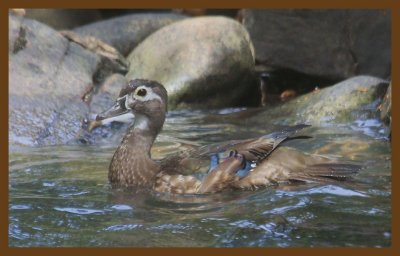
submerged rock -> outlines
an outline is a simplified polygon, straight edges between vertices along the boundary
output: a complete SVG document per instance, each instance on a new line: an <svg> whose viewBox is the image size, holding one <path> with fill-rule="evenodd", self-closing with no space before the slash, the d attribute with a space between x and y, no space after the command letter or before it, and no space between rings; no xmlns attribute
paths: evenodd
<svg viewBox="0 0 400 256"><path fill-rule="evenodd" d="M81 98L92 85L92 78L100 61L100 57L74 43L71 43L59 33L47 26L36 21L11 15L9 19L9 145L44 145L65 144L75 139L81 128L81 119L87 115L88 108Z"/></svg>
<svg viewBox="0 0 400 256"><path fill-rule="evenodd" d="M183 15L168 13L163 14L161 13L151 13L149 14L131 14L100 21L83 26L74 29L74 31L84 36L93 36L115 47L119 52L125 56L129 54L139 43L152 33L162 27L185 18L188 17Z"/></svg>
<svg viewBox="0 0 400 256"><path fill-rule="evenodd" d="M383 95L388 85L388 81L379 78L368 76L356 76L334 85L299 97L283 104L272 108L266 109L264 112L253 117L251 119L258 122L262 122L265 120L273 120L277 123L290 125L298 123L303 123L315 125L320 125L326 123L348 123L362 117L363 118L377 117L377 113L376 108L380 102Z"/></svg>
<svg viewBox="0 0 400 256"><path fill-rule="evenodd" d="M336 79L343 79L360 74L366 74L383 78L387 78L391 71L391 13L389 9L371 10L340 9L334 10L279 9L268 10L264 9L245 9L242 13L244 26L248 29L256 51L256 59L266 65L278 68L286 68L295 70L302 73Z"/></svg>
<svg viewBox="0 0 400 256"><path fill-rule="evenodd" d="M254 76L254 51L248 33L242 25L233 19L222 17L200 17L183 20L164 27L154 33L144 40L129 56L130 70L126 76L128 80L138 78L156 80L165 86L169 94L169 108L198 107L216 108L244 104L243 99L252 99Z"/></svg>

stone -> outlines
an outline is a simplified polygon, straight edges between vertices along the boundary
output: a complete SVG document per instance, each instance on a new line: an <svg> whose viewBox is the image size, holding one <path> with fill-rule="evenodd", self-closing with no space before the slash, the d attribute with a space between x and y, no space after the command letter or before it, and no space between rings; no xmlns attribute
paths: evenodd
<svg viewBox="0 0 400 256"><path fill-rule="evenodd" d="M190 107L203 108L216 108L246 104L245 100L253 99L256 88L254 76L254 50L248 34L244 27L233 19L215 16L191 18L179 21L164 27L152 34L136 47L128 57L130 64L130 70L126 76L128 80L138 78L156 80L165 86L169 95L169 109Z"/></svg>
<svg viewBox="0 0 400 256"><path fill-rule="evenodd" d="M124 56L128 55L135 47L149 35L162 27L187 17L179 14L165 13L148 13L146 14L130 14L96 22L83 26L75 28L74 31L84 36L93 36L114 47Z"/></svg>
<svg viewBox="0 0 400 256"><path fill-rule="evenodd" d="M389 86L386 91L385 95L383 98L382 102L378 107L379 112L380 110L380 118L385 125L387 125L388 129L388 135L389 139L391 139L391 135L392 117L391 109L392 103L392 81L389 85Z"/></svg>
<svg viewBox="0 0 400 256"><path fill-rule="evenodd" d="M391 70L391 11L386 9L365 9L361 10L351 9L315 9L311 10L305 9L244 9L242 13L244 26L248 29L255 48L256 60L270 67L291 69L305 74L341 80L357 75L365 74L387 79Z"/></svg>
<svg viewBox="0 0 400 256"><path fill-rule="evenodd" d="M256 115L249 119L255 122L262 122L273 119L277 124L292 125L302 123L319 126L331 123L350 123L360 118L365 119L372 118L379 119L376 109L382 98L388 86L388 81L378 78L370 76L355 76L332 86L303 95L278 106L266 109L263 113Z"/></svg>
<svg viewBox="0 0 400 256"><path fill-rule="evenodd" d="M57 30L66 29L70 29L89 23L102 19L101 13L97 10L93 9L26 9L26 18L34 19L51 27Z"/></svg>
<svg viewBox="0 0 400 256"><path fill-rule="evenodd" d="M99 88L98 92L93 96L90 102L90 110L91 114L95 115L100 113L112 106L119 95L121 89L127 85L127 81L125 77L120 74L114 74L109 76ZM93 115L93 119L95 119Z"/></svg>
<svg viewBox="0 0 400 256"><path fill-rule="evenodd" d="M391 98L392 92L392 83L390 83L388 88L382 101L378 108L380 112L380 116L382 121L386 124L390 126L392 121L391 113L392 97Z"/></svg>
<svg viewBox="0 0 400 256"><path fill-rule="evenodd" d="M87 104L83 102L82 97L88 88L92 87L92 78L100 61L100 57L76 44L71 43L55 30L37 21L17 16L9 15L9 144L11 149L14 145L22 145L31 146L65 144L75 142L81 129L81 120L87 115L89 110Z"/></svg>

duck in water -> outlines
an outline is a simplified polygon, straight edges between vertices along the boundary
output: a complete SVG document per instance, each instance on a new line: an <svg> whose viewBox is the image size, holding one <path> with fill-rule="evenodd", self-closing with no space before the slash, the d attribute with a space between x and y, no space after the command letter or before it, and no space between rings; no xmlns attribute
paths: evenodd
<svg viewBox="0 0 400 256"><path fill-rule="evenodd" d="M230 141L204 146L194 150L183 151L159 161L152 160L150 151L157 136L161 131L166 117L168 98L167 92L163 85L155 81L136 79L129 82L126 87L121 90L114 106L96 117L96 123L103 124L113 121L126 121L127 116L133 120L133 124L128 130L114 154L110 163L108 177L112 187L133 187L150 189L163 193L192 194L213 193L229 189L256 189L260 187L298 182L318 182L341 181L356 173L362 166L349 163L341 163L334 159L322 156L306 154L286 147L279 147L286 141L294 138L295 133L310 125L297 125L281 131L276 132L256 138ZM195 171L205 165L209 166L209 171L203 179L199 179L191 175L184 175L188 169Z"/></svg>

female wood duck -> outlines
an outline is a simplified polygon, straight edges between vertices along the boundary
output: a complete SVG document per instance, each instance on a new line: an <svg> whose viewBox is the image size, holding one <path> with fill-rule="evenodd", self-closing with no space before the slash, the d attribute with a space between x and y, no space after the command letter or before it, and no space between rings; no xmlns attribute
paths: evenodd
<svg viewBox="0 0 400 256"><path fill-rule="evenodd" d="M338 163L333 159L321 156L305 154L289 148L278 147L281 143L293 137L295 133L309 125L298 125L285 130L253 139L232 141L201 147L196 150L183 151L157 162L151 158L150 151L154 141L162 128L166 117L168 97L166 89L158 82L140 79L129 81L127 86L122 89L115 105L108 110L97 116L96 121L100 123L107 123L111 120L119 121L135 117L133 124L127 132L111 160L108 177L112 187L141 187L153 189L158 192L183 194L210 193L217 192L227 189L254 189L259 187L297 181L308 182L322 182L332 180L343 180L355 173L361 168L357 165L344 163ZM181 175L188 170L197 171L206 166L210 166L207 175L201 180L189 175Z"/></svg>

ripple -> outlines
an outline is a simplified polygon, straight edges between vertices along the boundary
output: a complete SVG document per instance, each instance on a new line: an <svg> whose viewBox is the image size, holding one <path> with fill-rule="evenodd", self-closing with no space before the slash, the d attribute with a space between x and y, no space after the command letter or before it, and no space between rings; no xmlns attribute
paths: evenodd
<svg viewBox="0 0 400 256"><path fill-rule="evenodd" d="M31 205L18 204L16 205L9 206L11 207L8 209L13 210L25 210L33 208L31 206Z"/></svg>
<svg viewBox="0 0 400 256"><path fill-rule="evenodd" d="M42 186L43 185L45 187L54 187L55 185L55 183L53 182L43 182Z"/></svg>
<svg viewBox="0 0 400 256"><path fill-rule="evenodd" d="M119 224L121 225L116 225L110 226L106 228L102 229L105 231L122 231L131 230L142 227L142 225L140 224Z"/></svg>
<svg viewBox="0 0 400 256"><path fill-rule="evenodd" d="M300 198L298 203L294 204L296 205L291 205L280 207L275 208L270 210L265 211L261 214L283 214L291 210L292 210L304 207L310 203L310 200L307 198Z"/></svg>
<svg viewBox="0 0 400 256"><path fill-rule="evenodd" d="M359 131L363 133L368 136L370 136L376 138L382 138L386 137L381 135L385 135L386 132L382 122L377 119L366 119L364 120L355 120L351 126L350 124L350 128L356 131Z"/></svg>
<svg viewBox="0 0 400 256"><path fill-rule="evenodd" d="M313 188L303 193L312 194L320 194L318 193L325 194L330 194L342 196L352 196L367 197L369 196L365 194L360 192L357 192L353 190L343 188L338 186L333 185L329 185L325 186L316 188Z"/></svg>
<svg viewBox="0 0 400 256"><path fill-rule="evenodd" d="M65 198L68 197L75 196L84 195L90 193L87 191L83 191L81 192L69 193L65 193L58 195Z"/></svg>
<svg viewBox="0 0 400 256"><path fill-rule="evenodd" d="M228 224L234 226L241 228L256 228L257 226L254 222L247 220L238 220L240 221L236 221Z"/></svg>
<svg viewBox="0 0 400 256"><path fill-rule="evenodd" d="M104 211L102 210L91 209L81 208L76 208L68 207L64 208L57 207L53 208L58 211L65 212L73 213L76 214L80 214L84 215L98 213L104 213Z"/></svg>
<svg viewBox="0 0 400 256"><path fill-rule="evenodd" d="M354 196L365 197L369 197L368 195L360 192L355 191L350 189L346 189L339 186L333 185L328 185L320 187L316 187L303 191L294 191L296 192L288 191L280 191L282 194L290 196L302 195L319 194L328 194L342 196L346 196L350 197Z"/></svg>
<svg viewBox="0 0 400 256"><path fill-rule="evenodd" d="M366 214L374 216L381 215L386 212L381 209L373 208L369 208L371 209L361 211Z"/></svg>
<svg viewBox="0 0 400 256"><path fill-rule="evenodd" d="M147 228L147 230L173 230L171 231L184 230L190 228L190 225L186 224L176 224L166 223L168 224L164 224L157 226L155 226Z"/></svg>
<svg viewBox="0 0 400 256"><path fill-rule="evenodd" d="M120 204L119 205L115 205L111 206L112 209L125 211L126 210L131 210L134 208L128 205Z"/></svg>
<svg viewBox="0 0 400 256"><path fill-rule="evenodd" d="M31 236L31 234L27 232L23 232L19 226L15 224L10 224L9 227L9 237L12 238L20 240L24 240L30 238Z"/></svg>

